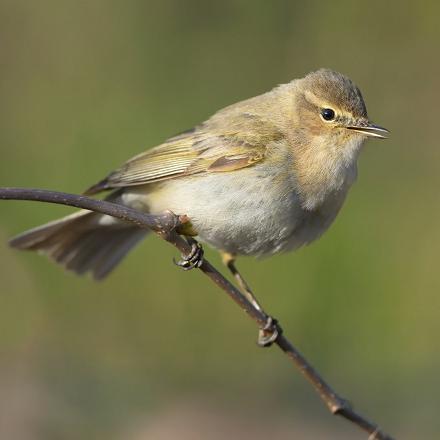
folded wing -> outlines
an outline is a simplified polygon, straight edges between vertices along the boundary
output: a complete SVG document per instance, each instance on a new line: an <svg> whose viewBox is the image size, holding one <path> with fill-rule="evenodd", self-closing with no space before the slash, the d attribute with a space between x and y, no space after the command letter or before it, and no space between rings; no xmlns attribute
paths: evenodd
<svg viewBox="0 0 440 440"><path fill-rule="evenodd" d="M245 113L240 115L234 115L233 120L229 121L219 118L213 119L194 129L172 138L160 145L136 156L126 162L123 166L109 174L106 178L87 190L85 194L93 194L103 190L122 187L147 184L164 180L205 173L230 171L254 165L265 158L268 146L282 138L282 134L272 123L263 120L257 116Z"/></svg>

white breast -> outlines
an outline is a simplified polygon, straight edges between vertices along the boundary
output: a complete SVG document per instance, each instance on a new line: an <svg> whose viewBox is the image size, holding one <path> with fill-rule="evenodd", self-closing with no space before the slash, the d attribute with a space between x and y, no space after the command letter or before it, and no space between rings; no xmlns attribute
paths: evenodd
<svg viewBox="0 0 440 440"><path fill-rule="evenodd" d="M296 248L312 241L324 232L334 219L345 197L346 189L328 196L329 204L325 203L318 209L311 211L302 208L293 180L280 178L280 171L256 166L229 173L215 173L166 181L152 187L147 186L128 188L123 196L123 203L139 208L148 205L150 212L155 213L169 209L175 213L188 215L201 240L220 250L241 255L265 255Z"/></svg>

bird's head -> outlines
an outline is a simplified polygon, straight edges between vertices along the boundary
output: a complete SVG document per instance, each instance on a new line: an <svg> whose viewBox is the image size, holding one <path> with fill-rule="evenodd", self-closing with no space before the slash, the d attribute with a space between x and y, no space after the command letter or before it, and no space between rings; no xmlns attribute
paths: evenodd
<svg viewBox="0 0 440 440"><path fill-rule="evenodd" d="M328 69L322 69L311 73L297 82L294 113L297 120L296 126L303 132L301 138L308 143L342 152L346 149L358 149L365 139L370 138L385 139L389 133L387 129L373 124L369 121L365 104L361 93L357 86L346 76Z"/></svg>

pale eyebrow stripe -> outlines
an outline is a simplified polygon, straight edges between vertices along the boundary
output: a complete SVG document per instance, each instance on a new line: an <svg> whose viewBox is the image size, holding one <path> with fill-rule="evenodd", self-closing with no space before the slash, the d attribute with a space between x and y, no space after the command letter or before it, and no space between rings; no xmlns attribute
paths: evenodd
<svg viewBox="0 0 440 440"><path fill-rule="evenodd" d="M304 96L306 100L306 101L312 104L318 108L328 108L326 107L333 109L336 113L337 116L340 116L349 118L353 118L352 112L348 112L343 110L339 107L332 104L327 101L323 101L323 100L318 98L314 93L309 90L304 91Z"/></svg>

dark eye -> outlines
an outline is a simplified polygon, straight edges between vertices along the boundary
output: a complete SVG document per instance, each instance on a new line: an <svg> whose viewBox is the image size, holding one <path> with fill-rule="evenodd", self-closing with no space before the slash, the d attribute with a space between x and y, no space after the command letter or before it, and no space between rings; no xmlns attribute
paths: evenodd
<svg viewBox="0 0 440 440"><path fill-rule="evenodd" d="M334 120L335 116L335 113L333 109L327 108L323 108L321 111L321 115L325 121L330 121Z"/></svg>

